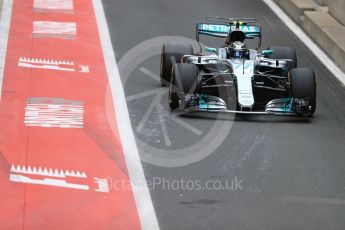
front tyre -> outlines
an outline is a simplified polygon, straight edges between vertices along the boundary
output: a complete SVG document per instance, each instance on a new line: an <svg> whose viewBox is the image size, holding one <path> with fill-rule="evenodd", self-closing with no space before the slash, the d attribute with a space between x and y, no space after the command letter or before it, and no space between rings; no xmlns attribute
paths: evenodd
<svg viewBox="0 0 345 230"><path fill-rule="evenodd" d="M308 99L310 103L311 108L309 109L310 115L311 116L315 113L316 107L316 81L314 72L310 69L306 68L295 68L297 69L292 69L289 74L290 92L290 96L291 98L302 99Z"/></svg>
<svg viewBox="0 0 345 230"><path fill-rule="evenodd" d="M193 94L195 93L197 86L197 80L199 73L198 67L197 66L193 64L179 63L180 64L175 64L173 67L172 76L170 84L169 97L169 107L173 110L177 109L179 107L180 99L177 95Z"/></svg>
<svg viewBox="0 0 345 230"><path fill-rule="evenodd" d="M166 86L170 84L173 64L177 63L181 63L181 58L185 55L194 55L193 48L190 44L183 44L168 42L163 45L161 53L160 74L161 85Z"/></svg>
<svg viewBox="0 0 345 230"><path fill-rule="evenodd" d="M175 109L179 108L179 106L180 100L176 92L170 92L169 95L169 106L171 110L175 110Z"/></svg>

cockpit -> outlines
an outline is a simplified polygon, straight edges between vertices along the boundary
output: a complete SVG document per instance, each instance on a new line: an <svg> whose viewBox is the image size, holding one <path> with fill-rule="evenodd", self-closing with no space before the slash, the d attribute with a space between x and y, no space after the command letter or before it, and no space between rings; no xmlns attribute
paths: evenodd
<svg viewBox="0 0 345 230"><path fill-rule="evenodd" d="M256 52L257 51L248 49L246 43L245 45L244 41L246 38L246 36L244 32L239 30L235 30L230 33L229 34L226 40L225 44L226 54L226 58L229 59L255 59Z"/></svg>

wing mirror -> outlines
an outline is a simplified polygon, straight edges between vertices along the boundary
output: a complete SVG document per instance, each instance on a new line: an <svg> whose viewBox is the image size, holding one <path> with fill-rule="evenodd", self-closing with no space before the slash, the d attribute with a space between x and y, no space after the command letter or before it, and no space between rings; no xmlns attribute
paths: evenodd
<svg viewBox="0 0 345 230"><path fill-rule="evenodd" d="M262 53L262 55L272 55L274 52L274 50L263 50Z"/></svg>
<svg viewBox="0 0 345 230"><path fill-rule="evenodd" d="M207 52L216 53L217 53L217 49L215 48L209 47L205 47L205 49Z"/></svg>

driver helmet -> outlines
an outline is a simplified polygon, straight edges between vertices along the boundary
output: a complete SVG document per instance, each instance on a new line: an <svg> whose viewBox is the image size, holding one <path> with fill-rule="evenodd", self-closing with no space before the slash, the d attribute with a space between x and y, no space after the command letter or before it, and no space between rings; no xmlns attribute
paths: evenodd
<svg viewBox="0 0 345 230"><path fill-rule="evenodd" d="M229 49L229 58L244 59L249 59L249 51L246 46L246 44L240 41L235 41L230 45L228 49Z"/></svg>

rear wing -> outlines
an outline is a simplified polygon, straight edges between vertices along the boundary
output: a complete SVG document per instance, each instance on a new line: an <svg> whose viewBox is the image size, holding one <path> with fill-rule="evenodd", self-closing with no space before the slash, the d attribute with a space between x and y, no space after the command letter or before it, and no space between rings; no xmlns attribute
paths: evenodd
<svg viewBox="0 0 345 230"><path fill-rule="evenodd" d="M200 35L204 35L209 36L225 38L227 37L229 33L235 30L240 30L244 32L246 39L250 39L259 38L259 43L258 48L261 44L261 26L256 23L256 19L248 18L231 18L211 17L207 17L205 22L199 23L196 24L196 40L199 42Z"/></svg>

